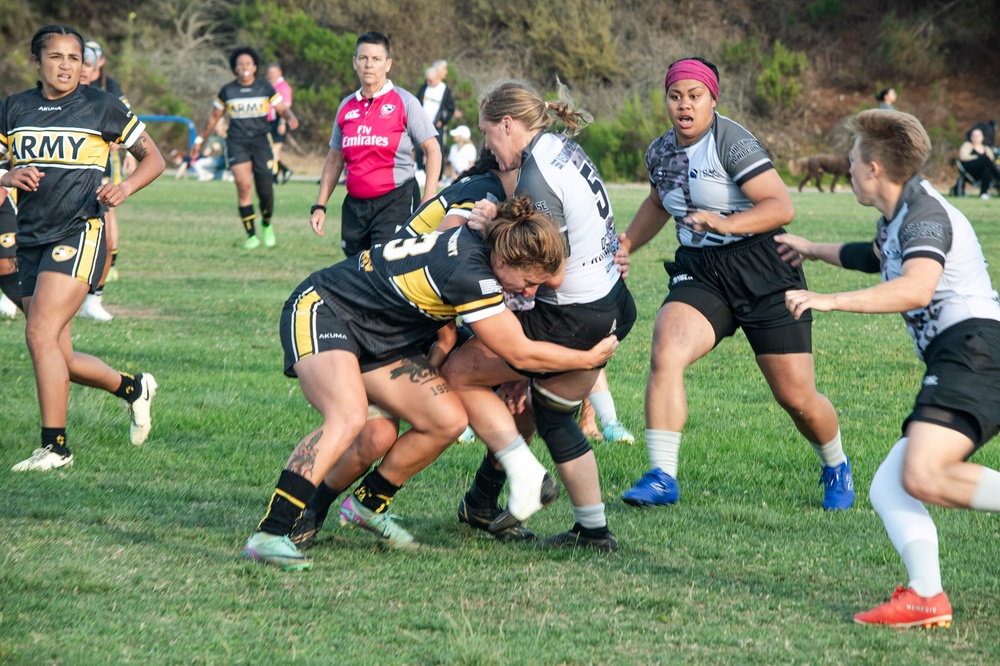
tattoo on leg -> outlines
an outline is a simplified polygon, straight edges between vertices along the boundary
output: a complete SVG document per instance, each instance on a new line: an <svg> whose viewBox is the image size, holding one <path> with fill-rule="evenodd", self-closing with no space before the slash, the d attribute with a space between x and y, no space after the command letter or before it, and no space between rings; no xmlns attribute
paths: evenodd
<svg viewBox="0 0 1000 666"><path fill-rule="evenodd" d="M310 474L313 470L315 465L318 443L323 434L323 430L319 430L310 438L304 439L295 449L286 467L290 471L294 472L306 478L310 478Z"/></svg>
<svg viewBox="0 0 1000 666"><path fill-rule="evenodd" d="M424 357L409 357L401 360L397 367L393 368L389 379L393 381L402 377L408 377L410 382L416 384L424 384L434 380L439 377L438 373L432 368Z"/></svg>

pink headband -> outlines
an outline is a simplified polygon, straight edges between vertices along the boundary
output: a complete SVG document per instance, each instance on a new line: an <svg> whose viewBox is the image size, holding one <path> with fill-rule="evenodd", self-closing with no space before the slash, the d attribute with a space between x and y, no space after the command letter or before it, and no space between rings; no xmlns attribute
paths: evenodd
<svg viewBox="0 0 1000 666"><path fill-rule="evenodd" d="M665 81L665 90L677 81L689 79L696 80L704 84L712 94L713 99L718 99L719 87L718 78L709 67L697 60L687 59L675 62L668 71Z"/></svg>

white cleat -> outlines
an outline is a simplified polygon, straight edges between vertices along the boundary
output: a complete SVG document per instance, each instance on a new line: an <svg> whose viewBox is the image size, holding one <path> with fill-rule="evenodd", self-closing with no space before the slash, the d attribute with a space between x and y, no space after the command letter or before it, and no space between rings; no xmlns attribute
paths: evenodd
<svg viewBox="0 0 1000 666"><path fill-rule="evenodd" d="M142 445L148 437L151 429L151 402L156 393L158 385L153 376L147 373L140 374L141 394L132 404L127 404L130 420L130 440L133 445Z"/></svg>
<svg viewBox="0 0 1000 666"><path fill-rule="evenodd" d="M13 466L10 470L15 472L28 471L46 471L66 466L71 466L73 463L73 457L71 453L64 456L53 452L50 446L36 449L29 458Z"/></svg>
<svg viewBox="0 0 1000 666"><path fill-rule="evenodd" d="M102 304L101 297L94 294L88 294L78 313L78 317L100 321L110 321L115 317L105 309Z"/></svg>
<svg viewBox="0 0 1000 666"><path fill-rule="evenodd" d="M0 296L0 316L12 319L16 318L19 311L16 305L4 294Z"/></svg>

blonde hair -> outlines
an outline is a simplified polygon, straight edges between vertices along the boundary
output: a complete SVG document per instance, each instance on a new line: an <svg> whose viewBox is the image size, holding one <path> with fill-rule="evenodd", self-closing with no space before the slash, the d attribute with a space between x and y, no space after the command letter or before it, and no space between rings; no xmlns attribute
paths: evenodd
<svg viewBox="0 0 1000 666"><path fill-rule="evenodd" d="M491 254L512 268L519 270L539 269L550 274L557 273L568 255L568 248L565 237L553 220L536 209L526 194L503 201L499 204L496 218L487 225L484 231L484 241Z"/></svg>
<svg viewBox="0 0 1000 666"><path fill-rule="evenodd" d="M575 109L567 87L557 80L558 100L546 102L538 92L528 84L520 81L512 80L496 83L484 92L479 99L480 117L494 124L500 122L505 115L523 123L528 131L540 131L548 129L556 119L565 125L563 133L571 137L580 132L585 126L593 121L593 117L587 111Z"/></svg>
<svg viewBox="0 0 1000 666"><path fill-rule="evenodd" d="M879 164L890 181L899 184L905 183L917 174L930 156L932 147L928 134L918 119L907 113L890 110L875 109L862 112L848 119L845 126L855 138L860 139L859 150L862 159L867 163L875 162Z"/></svg>

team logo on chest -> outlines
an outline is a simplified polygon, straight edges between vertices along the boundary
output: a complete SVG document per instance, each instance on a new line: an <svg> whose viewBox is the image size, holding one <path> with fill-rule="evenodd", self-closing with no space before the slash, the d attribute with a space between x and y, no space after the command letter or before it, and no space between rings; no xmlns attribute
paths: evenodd
<svg viewBox="0 0 1000 666"><path fill-rule="evenodd" d="M396 110L396 106L392 104L384 104L381 108L380 112L382 116L387 116L391 114Z"/></svg>
<svg viewBox="0 0 1000 666"><path fill-rule="evenodd" d="M54 248L52 252L52 258L58 262L63 262L73 258L77 253L77 248L70 246L61 245Z"/></svg>

